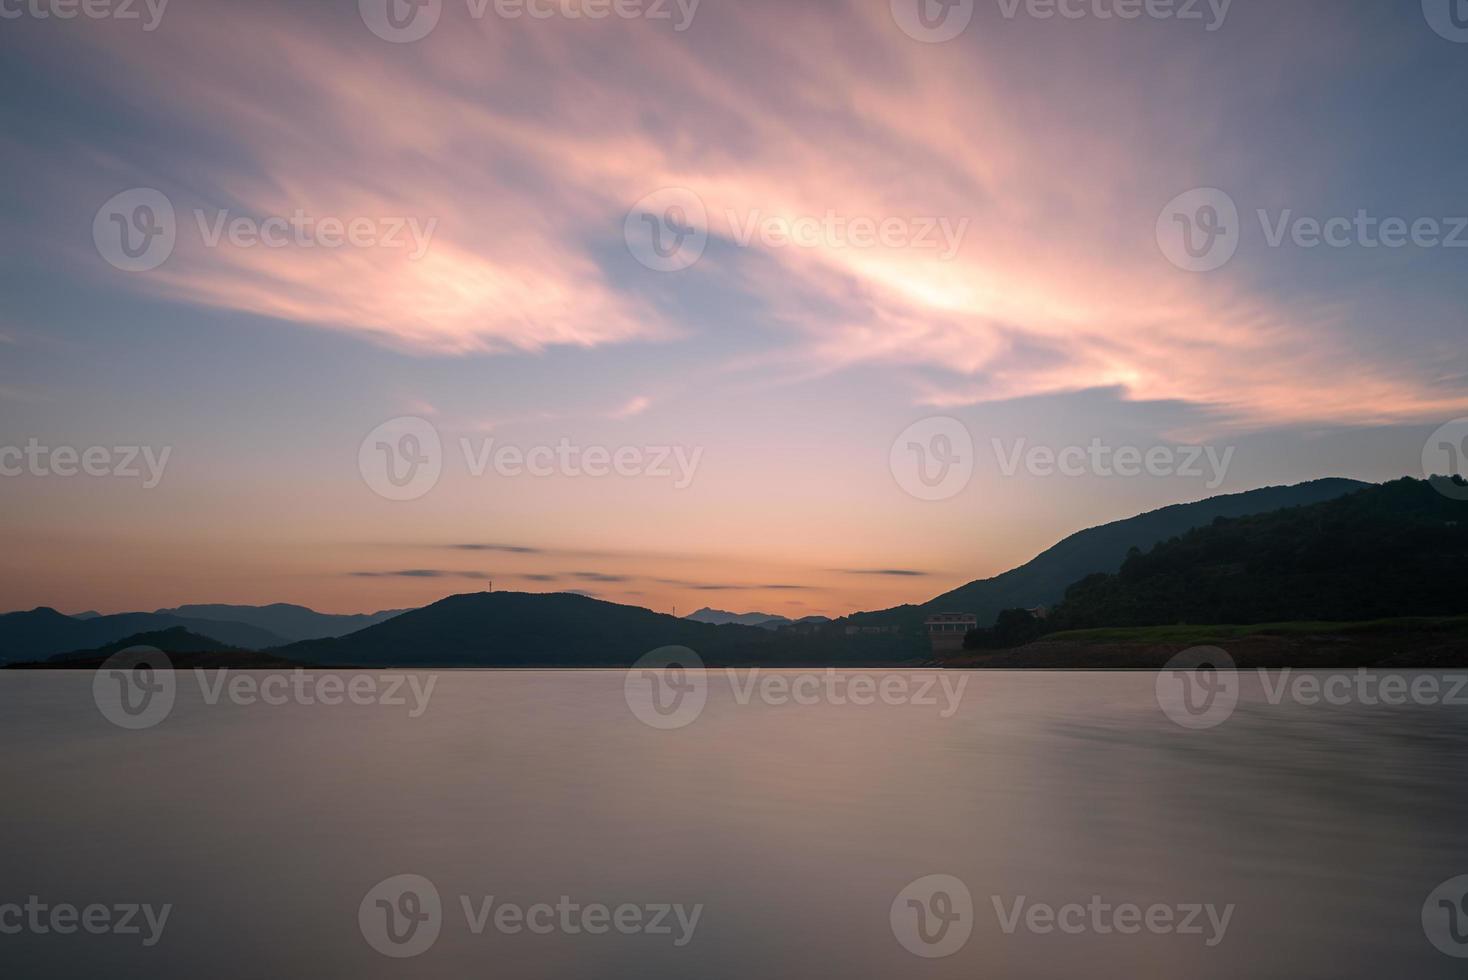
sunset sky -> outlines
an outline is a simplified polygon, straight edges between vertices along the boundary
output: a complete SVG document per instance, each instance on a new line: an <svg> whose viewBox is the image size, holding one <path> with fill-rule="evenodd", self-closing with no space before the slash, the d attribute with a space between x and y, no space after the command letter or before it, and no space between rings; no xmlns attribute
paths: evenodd
<svg viewBox="0 0 1468 980"><path fill-rule="evenodd" d="M1039 17L980 0L959 36L937 44L909 36L888 0L705 0L658 17L569 18L560 0L515 19L461 0L430 0L439 19L420 40L384 40L371 0L279 3L170 0L158 21L47 17L0 19L0 143L7 163L0 276L0 447L168 447L162 477L0 475L0 608L120 611L198 602L297 602L335 613L404 607L483 588L584 593L683 614L700 606L828 616L916 601L1020 564L1072 531L1168 504L1309 478L1421 476L1428 434L1468 412L1468 243L1391 246L1270 244L1269 223L1301 217L1451 222L1468 213L1468 45L1435 28L1419 0L1234 0L1222 22L1137 18ZM1220 476L1005 473L1014 448L1089 446L1208 446L1229 464ZM565 445L697 461L686 481L672 475L475 474L463 451ZM972 478L944 500L910 494L890 461L899 433L936 415L956 420L973 437ZM1180 269L1159 237L1170 201L1198 188L1219 188L1239 210L1237 254L1212 272ZM175 211L174 248L156 269L118 269L93 235L111 198L140 187L161 193ZM364 439L398 417L420 418L442 442L437 483L413 500L389 500L363 471ZM236 217L256 224L299 212L399 239L328 247L295 238L276 247L213 234ZM641 233L649 212L677 223L704 250L662 268ZM766 220L815 232L797 243L755 232Z"/></svg>

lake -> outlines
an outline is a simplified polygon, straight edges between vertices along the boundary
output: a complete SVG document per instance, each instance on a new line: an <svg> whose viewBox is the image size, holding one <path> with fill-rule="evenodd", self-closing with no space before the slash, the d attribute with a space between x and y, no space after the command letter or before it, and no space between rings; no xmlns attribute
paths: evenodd
<svg viewBox="0 0 1468 980"><path fill-rule="evenodd" d="M721 672L684 676L698 710L669 711L648 680L615 671L454 671L415 675L416 688L391 674L343 675L311 675L294 690L259 673L206 681L179 671L166 716L130 731L103 717L88 672L1 672L0 958L5 976L416 978L666 977L1201 978L1462 977L1468 948L1457 876L1468 874L1468 712L1453 675L1404 674L1404 686L1427 677L1440 695L1393 704L1362 694L1355 674L1347 696L1306 703L1330 675L1239 674L1232 713L1186 728L1151 673L1021 672Z"/></svg>

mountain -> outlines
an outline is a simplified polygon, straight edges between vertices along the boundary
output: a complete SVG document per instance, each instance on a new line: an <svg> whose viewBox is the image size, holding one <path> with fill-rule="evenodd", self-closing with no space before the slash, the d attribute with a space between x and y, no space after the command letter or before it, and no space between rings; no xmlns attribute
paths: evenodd
<svg viewBox="0 0 1468 980"><path fill-rule="evenodd" d="M1406 478L1333 500L1240 518L1225 518L1129 556L1116 574L1095 574L1073 585L1045 624L1052 630L1111 627L1371 620L1380 618L1454 616L1468 612L1468 502L1438 492L1431 482Z"/></svg>
<svg viewBox="0 0 1468 980"><path fill-rule="evenodd" d="M276 669L302 666L267 653L239 650L206 637L191 633L179 626L170 629L136 634L117 640L95 649L74 651L53 656L43 661L9 664L11 668L82 669L97 669L116 653L140 646L152 647L167 654L174 669L195 668Z"/></svg>
<svg viewBox="0 0 1468 980"><path fill-rule="evenodd" d="M926 617L934 612L970 612L976 615L981 626L991 625L1001 610L1054 604L1063 597L1068 586L1091 574L1118 571L1132 548L1148 549L1163 541L1221 518L1234 518L1335 499L1372 485L1338 477L1292 485L1265 488L1176 505L1082 531L1068 537L1024 565L989 579L975 581L919 605L907 605L877 612L855 614L848 619L856 625L897 625L917 631Z"/></svg>
<svg viewBox="0 0 1468 980"><path fill-rule="evenodd" d="M155 613L127 613L80 619L64 615L49 607L40 607L33 610L0 615L0 662L41 659L68 651L96 648L131 635L183 627L193 633L242 649L258 650L281 645L286 641L274 633L244 623L202 620Z"/></svg>
<svg viewBox="0 0 1468 980"><path fill-rule="evenodd" d="M204 621L241 623L267 631L288 642L342 636L379 623L399 614L405 610L389 610L368 614L342 615L324 614L299 605L278 603L264 606L212 604L196 604L156 610L157 614Z"/></svg>
<svg viewBox="0 0 1468 980"><path fill-rule="evenodd" d="M795 637L737 624L714 625L569 593L496 592L455 595L342 638L299 642L271 652L301 662L371 666L628 666L656 648L672 645L691 647L709 665L778 664L894 663L912 659L909 653L879 636L866 643L851 643L843 637Z"/></svg>
<svg viewBox="0 0 1468 980"><path fill-rule="evenodd" d="M169 629L135 634L116 640L97 648L58 654L48 658L48 663L64 662L99 657L104 658L133 647L142 646L152 647L167 653L212 653L234 650L230 645L190 632L181 626Z"/></svg>
<svg viewBox="0 0 1468 980"><path fill-rule="evenodd" d="M770 613L753 612L741 614L705 607L683 617L687 620L714 625L734 624L772 629L779 625L791 622L789 618Z"/></svg>

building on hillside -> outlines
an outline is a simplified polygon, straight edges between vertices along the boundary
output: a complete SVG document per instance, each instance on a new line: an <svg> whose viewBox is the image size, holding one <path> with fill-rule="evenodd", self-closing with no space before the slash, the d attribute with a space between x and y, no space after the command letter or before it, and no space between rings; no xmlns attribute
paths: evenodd
<svg viewBox="0 0 1468 980"><path fill-rule="evenodd" d="M977 617L971 613L938 613L930 616L925 620L925 630L929 637L932 648L935 653L962 650L964 637L969 631L977 628Z"/></svg>

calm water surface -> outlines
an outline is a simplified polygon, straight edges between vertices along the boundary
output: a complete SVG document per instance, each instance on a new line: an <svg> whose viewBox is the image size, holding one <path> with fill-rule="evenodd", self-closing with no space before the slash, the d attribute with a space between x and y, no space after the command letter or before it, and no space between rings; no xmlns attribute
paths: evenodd
<svg viewBox="0 0 1468 980"><path fill-rule="evenodd" d="M1239 709L1216 729L1185 731L1158 709L1152 673L973 673L951 717L938 706L739 703L724 674L713 674L706 708L690 726L665 732L641 723L627 705L622 672L443 672L421 718L402 707L205 703L191 674L181 674L178 701L169 718L150 730L122 731L95 708L89 674L0 673L0 840L0 902L172 904L161 942L116 935L0 934L0 974L17 977L482 978L598 977L1287 978L1464 977L1468 964L1431 946L1421 923L1424 900L1443 881L1468 872L1468 709L1454 706L1270 705L1256 675L1246 675ZM460 901L528 906L543 903L703 907L690 941L658 935L472 932ZM1087 902L1234 906L1224 936L1169 934L1005 931L995 909ZM358 906L379 881L419 874L434 884L443 904L439 938L413 959L386 958L364 939ZM893 903L911 882L935 873L960 879L972 895L971 938L947 958L918 958L897 941Z"/></svg>

